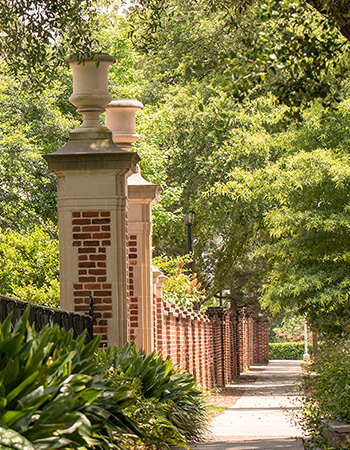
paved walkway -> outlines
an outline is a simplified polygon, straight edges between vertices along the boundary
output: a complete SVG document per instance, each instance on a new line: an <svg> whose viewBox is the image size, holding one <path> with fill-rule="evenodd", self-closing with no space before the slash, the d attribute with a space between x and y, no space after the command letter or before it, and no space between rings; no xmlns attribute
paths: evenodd
<svg viewBox="0 0 350 450"><path fill-rule="evenodd" d="M300 361L271 361L268 366L252 367L245 377L253 376L257 378L254 384L238 385L246 389L242 397L231 407L212 421L212 430L213 436L208 443L191 444L192 450L273 450L277 449L300 450L304 448L301 442L301 431L292 421L292 411L298 409L298 400L295 385L301 373L301 366ZM262 373L257 371L263 369Z"/></svg>

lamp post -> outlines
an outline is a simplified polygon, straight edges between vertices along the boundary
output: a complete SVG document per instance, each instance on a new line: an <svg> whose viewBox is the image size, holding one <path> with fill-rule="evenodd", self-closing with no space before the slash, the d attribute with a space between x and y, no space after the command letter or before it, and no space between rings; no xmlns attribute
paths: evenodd
<svg viewBox="0 0 350 450"><path fill-rule="evenodd" d="M310 356L308 352L308 329L306 317L305 315L304 328L304 348L305 348L303 357L303 361L305 362L309 362L310 360Z"/></svg>
<svg viewBox="0 0 350 450"><path fill-rule="evenodd" d="M192 243L191 228L194 223L195 217L195 212L192 210L185 214L184 219L185 224L187 228L187 253L190 254L192 253ZM189 262L188 267L189 271L192 272L193 268L193 262Z"/></svg>

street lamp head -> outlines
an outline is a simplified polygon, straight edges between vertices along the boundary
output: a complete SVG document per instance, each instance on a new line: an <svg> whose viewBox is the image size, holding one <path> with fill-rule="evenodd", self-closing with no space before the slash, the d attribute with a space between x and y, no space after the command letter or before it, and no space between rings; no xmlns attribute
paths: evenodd
<svg viewBox="0 0 350 450"><path fill-rule="evenodd" d="M192 210L185 214L184 219L185 225L190 227L191 226L193 225L195 217L195 212Z"/></svg>

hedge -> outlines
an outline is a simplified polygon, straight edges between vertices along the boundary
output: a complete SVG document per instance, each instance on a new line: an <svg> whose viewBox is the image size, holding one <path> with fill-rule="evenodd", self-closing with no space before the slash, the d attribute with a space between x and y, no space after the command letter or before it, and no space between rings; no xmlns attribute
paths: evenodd
<svg viewBox="0 0 350 450"><path fill-rule="evenodd" d="M304 342L285 342L283 343L270 343L269 348L270 352L269 357L270 360L302 360L305 351ZM312 354L312 344L308 343L308 351L311 356Z"/></svg>

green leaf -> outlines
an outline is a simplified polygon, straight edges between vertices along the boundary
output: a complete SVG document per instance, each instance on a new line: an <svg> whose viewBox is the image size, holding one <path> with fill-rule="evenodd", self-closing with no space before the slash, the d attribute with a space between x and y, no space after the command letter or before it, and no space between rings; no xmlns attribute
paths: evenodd
<svg viewBox="0 0 350 450"><path fill-rule="evenodd" d="M4 427L0 425L0 449L17 450L35 450L35 447L26 439L21 435L15 431Z"/></svg>

